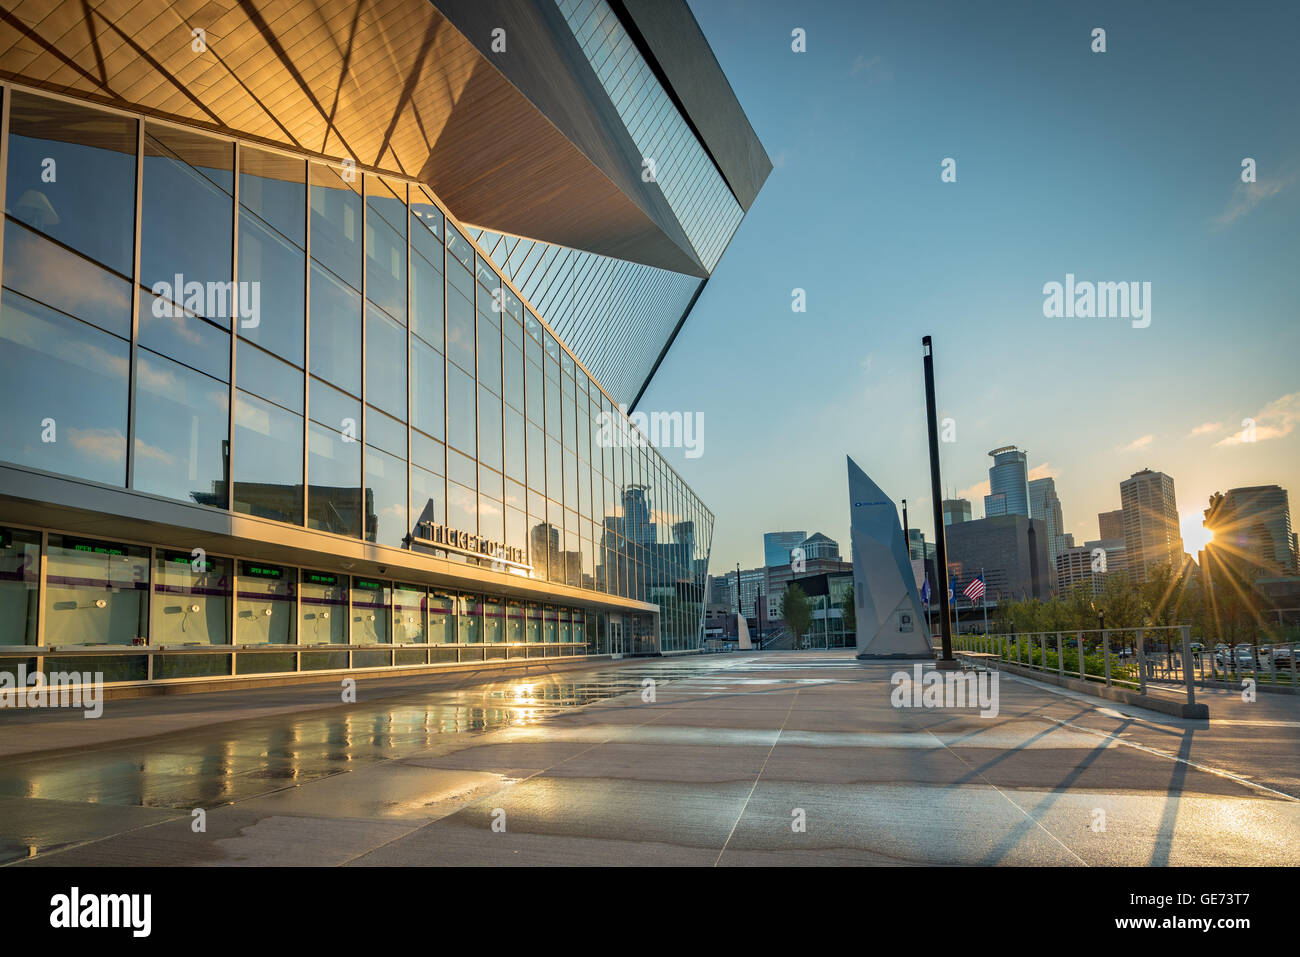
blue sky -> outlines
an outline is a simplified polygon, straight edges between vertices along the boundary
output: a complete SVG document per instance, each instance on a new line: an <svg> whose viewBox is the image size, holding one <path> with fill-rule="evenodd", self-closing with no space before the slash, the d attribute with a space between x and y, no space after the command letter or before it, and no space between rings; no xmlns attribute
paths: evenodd
<svg viewBox="0 0 1300 957"><path fill-rule="evenodd" d="M920 337L934 336L940 416L955 419L957 441L940 446L944 485L970 496L980 518L991 448L1013 443L1028 451L1031 476L1053 475L1075 541L1097 537L1097 512L1119 507L1119 481L1146 466L1172 475L1189 552L1199 547L1200 513L1212 491L1274 482L1300 496L1300 64L1292 46L1300 28L1300 4L811 2L797 5L769 0L691 0L692 8L775 167L639 408L701 412L706 440L701 458L664 453L716 514L711 570L760 564L763 530L824 530L847 548L846 452L894 498L909 498L912 523L931 533ZM1151 326L1139 330L1123 319L1050 319L1043 316L1043 286L1071 273L1079 280L1151 282ZM1242 158L1257 162L1257 183L1241 183ZM1106 29L1106 53L1091 52L1093 27ZM807 313L790 310L795 287L807 290ZM940 182L942 160L956 160L956 183ZM806 30L807 53L790 50L795 27ZM1239 442L1245 418L1255 419L1255 442Z"/></svg>

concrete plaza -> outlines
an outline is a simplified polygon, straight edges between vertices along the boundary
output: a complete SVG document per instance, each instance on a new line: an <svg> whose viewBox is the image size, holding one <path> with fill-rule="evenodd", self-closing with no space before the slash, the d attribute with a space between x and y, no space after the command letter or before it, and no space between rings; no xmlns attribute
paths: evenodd
<svg viewBox="0 0 1300 957"><path fill-rule="evenodd" d="M1232 865L1300 864L1300 698L1267 694L1251 705L1226 692L1208 692L1212 721L1179 719L1002 674L996 718L968 709L895 708L890 677L911 663L864 663L840 652L787 652L595 663L579 670L358 683L358 704L341 705L334 685L111 702L96 721L58 712L0 712L0 860L15 865L757 865L786 864ZM195 808L205 811L205 830L194 830Z"/></svg>

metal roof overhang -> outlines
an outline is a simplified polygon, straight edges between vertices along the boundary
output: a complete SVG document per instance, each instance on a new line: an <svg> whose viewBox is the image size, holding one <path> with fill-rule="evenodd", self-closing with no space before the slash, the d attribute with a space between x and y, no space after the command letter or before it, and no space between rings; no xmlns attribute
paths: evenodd
<svg viewBox="0 0 1300 957"><path fill-rule="evenodd" d="M705 278L706 272L657 184L641 181L642 159L558 9L547 0L354 0L23 0L0 11L0 79L338 160L352 156L359 167L421 179L462 222ZM493 29L505 29L505 52L492 51Z"/></svg>

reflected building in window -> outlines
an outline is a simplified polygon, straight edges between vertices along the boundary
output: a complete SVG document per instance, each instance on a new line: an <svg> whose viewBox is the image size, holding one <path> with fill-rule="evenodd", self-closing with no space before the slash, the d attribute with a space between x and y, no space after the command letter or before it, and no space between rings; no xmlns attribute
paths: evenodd
<svg viewBox="0 0 1300 957"><path fill-rule="evenodd" d="M384 18L355 19L342 9L302 22L287 0L225 14L208 35L213 61L182 103L169 92L195 68L190 50L162 35L119 50L106 23L74 0L54 0L25 36L0 37L3 231L0 235L0 400L17 413L0 419L0 626L20 646L0 670L56 644L63 665L97 644L124 648L98 658L113 680L134 681L411 666L577 654L676 653L700 650L713 514L653 446L602 441L603 423L632 433L629 417L772 167L684 0L634 5L597 0L399 0ZM58 52L75 33L103 53L97 70L69 75ZM355 80L347 105L322 114L344 70ZM296 77L273 102L255 96L275 76ZM510 35L509 57L490 50L496 26ZM346 50L385 51L375 70ZM644 156L661 157L654 176L644 176Z"/></svg>

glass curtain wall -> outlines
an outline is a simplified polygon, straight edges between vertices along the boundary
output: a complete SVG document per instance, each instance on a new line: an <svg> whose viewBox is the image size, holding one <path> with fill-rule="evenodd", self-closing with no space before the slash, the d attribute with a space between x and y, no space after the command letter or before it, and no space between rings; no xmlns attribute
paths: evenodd
<svg viewBox="0 0 1300 957"><path fill-rule="evenodd" d="M654 449L639 440L630 422L422 186L78 104L12 90L4 99L9 127L0 300L0 402L42 410L39 418L0 417L0 457L14 464L486 567L556 583L661 604L659 644L664 651L698 649L712 516ZM346 613L324 617L350 583L303 582L296 619L265 631L305 643L346 643L353 624ZM427 541L432 524L479 537L469 554ZM521 550L531 571L499 563L502 547ZM378 634L400 634L392 595ZM240 601L231 595L237 628L258 634Z"/></svg>

